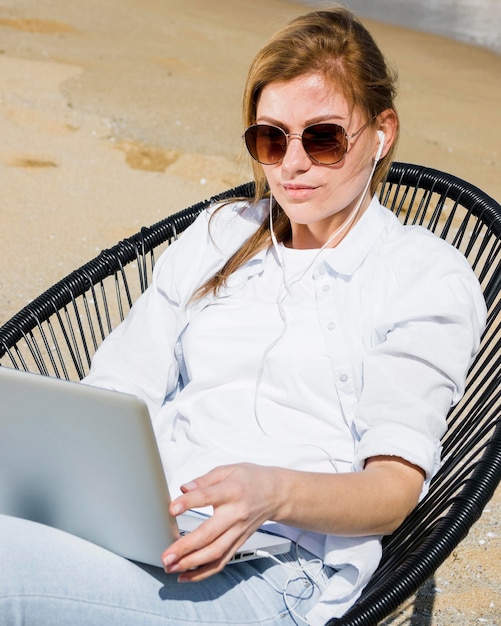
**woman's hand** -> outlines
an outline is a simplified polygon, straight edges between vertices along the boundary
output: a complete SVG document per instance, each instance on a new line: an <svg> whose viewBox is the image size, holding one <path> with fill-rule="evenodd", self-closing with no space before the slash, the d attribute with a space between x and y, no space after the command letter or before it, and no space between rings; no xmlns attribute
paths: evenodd
<svg viewBox="0 0 501 626"><path fill-rule="evenodd" d="M423 485L424 473L420 468L398 457L380 456L367 459L364 471L333 474L308 472L249 464L239 464L219 467L183 487L183 494L171 503L171 514L176 516L192 508L212 506L215 513L196 529L178 540L163 553L163 562L167 573L182 573L179 581L198 581L220 571L246 539L267 520L272 520L307 530L334 535L357 536L389 534L398 526L417 503Z"/></svg>
<svg viewBox="0 0 501 626"><path fill-rule="evenodd" d="M179 581L198 581L220 571L232 557L238 548L268 519L273 519L279 497L278 468L260 466L251 464L239 464L219 467L182 487L183 494L171 503L170 510L172 515L177 516L190 509L208 506L213 506L214 515L202 523L198 528L179 539L164 552L162 559L167 573L180 573Z"/></svg>

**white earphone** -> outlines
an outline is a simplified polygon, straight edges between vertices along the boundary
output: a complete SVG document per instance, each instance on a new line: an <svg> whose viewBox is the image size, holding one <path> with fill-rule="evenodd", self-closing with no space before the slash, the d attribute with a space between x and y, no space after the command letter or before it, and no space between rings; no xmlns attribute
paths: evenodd
<svg viewBox="0 0 501 626"><path fill-rule="evenodd" d="M375 162L377 163L381 157L383 149L384 149L385 141L385 135L383 131L379 130L378 129L377 134L379 138L379 145L378 150L375 157Z"/></svg>

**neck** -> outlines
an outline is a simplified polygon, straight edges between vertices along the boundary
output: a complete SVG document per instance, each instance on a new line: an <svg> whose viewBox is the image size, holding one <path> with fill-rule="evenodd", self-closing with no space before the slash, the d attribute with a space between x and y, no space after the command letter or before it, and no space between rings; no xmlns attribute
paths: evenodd
<svg viewBox="0 0 501 626"><path fill-rule="evenodd" d="M303 224L291 223L291 237L290 241L284 243L289 247L299 249L310 249L333 248L339 245L359 220L370 204L371 199L367 197L364 203L357 203L357 206L348 213L343 212L343 216L340 215L334 216L338 219L332 219L327 223Z"/></svg>

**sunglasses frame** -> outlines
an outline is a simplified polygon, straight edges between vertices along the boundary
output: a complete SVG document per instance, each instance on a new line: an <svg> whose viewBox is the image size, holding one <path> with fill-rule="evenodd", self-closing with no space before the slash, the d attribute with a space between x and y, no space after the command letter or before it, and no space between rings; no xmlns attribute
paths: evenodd
<svg viewBox="0 0 501 626"><path fill-rule="evenodd" d="M295 133L286 133L283 128L270 124L261 124L257 123L250 126L243 133L242 138L250 155L254 160L262 165L275 165L281 162L285 156L289 145L290 138L297 138L301 140L302 147L309 158L314 164L321 165L334 165L342 161L348 151L348 141L354 138L369 126L375 118L373 117L354 133L348 135L343 126L333 123L316 123L304 128L301 134ZM304 144L304 133L318 126L330 126L338 128L342 130L343 140L341 144L344 150L340 158L334 161L325 163L317 160L309 152ZM247 134L249 130L260 127L271 128L280 131L285 138L285 148L281 157L276 161L268 163L261 161L253 155L249 148L247 138Z"/></svg>

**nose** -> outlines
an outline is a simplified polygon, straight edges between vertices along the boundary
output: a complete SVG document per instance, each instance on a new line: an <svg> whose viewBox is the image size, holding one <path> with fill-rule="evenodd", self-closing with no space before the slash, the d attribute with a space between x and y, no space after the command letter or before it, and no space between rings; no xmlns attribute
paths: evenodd
<svg viewBox="0 0 501 626"><path fill-rule="evenodd" d="M301 171L307 171L312 164L312 162L305 150L302 141L302 135L297 133L286 133L287 141L286 151L282 161L282 168L283 168L290 173ZM300 140L298 141L291 141L293 140Z"/></svg>

